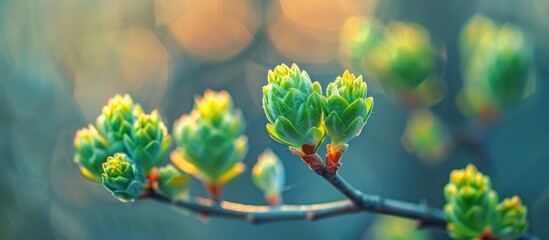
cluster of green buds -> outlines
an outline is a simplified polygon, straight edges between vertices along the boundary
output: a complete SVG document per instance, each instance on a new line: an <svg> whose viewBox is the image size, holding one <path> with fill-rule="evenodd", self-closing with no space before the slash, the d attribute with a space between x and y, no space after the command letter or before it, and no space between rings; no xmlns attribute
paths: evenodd
<svg viewBox="0 0 549 240"><path fill-rule="evenodd" d="M142 171L128 156L122 153L118 153L113 156L108 157L106 162L102 164L103 171L102 178L103 185L107 190L111 192L114 197L124 202L133 201L141 195L145 182Z"/></svg>
<svg viewBox="0 0 549 240"><path fill-rule="evenodd" d="M77 131L74 143L76 152L74 158L74 162L79 165L81 173L88 179L96 182L100 182L120 200L134 200L137 196L131 195L141 191L133 190L137 183L133 184L131 189L126 189L126 186L114 185L122 183L116 181L116 174L129 174L129 170L120 172L117 169L131 165L131 169L136 168L135 173L141 175L148 176L156 165L163 159L170 144L171 139L161 118L156 109L150 114L145 114L139 105L134 103L129 95L116 95L108 101L107 105L103 107L101 115L97 117L95 126L91 124L86 128ZM149 187L153 182L144 182L139 179L135 182L140 182L142 187ZM107 159L118 159L108 164ZM105 172L109 168L110 172Z"/></svg>
<svg viewBox="0 0 549 240"><path fill-rule="evenodd" d="M448 229L451 237L457 239L514 239L525 231L527 226L526 217L526 211L525 207L521 205L520 200L516 197L510 200L505 200L498 206L498 198L496 192L492 190L489 178L481 173L472 165L468 165L464 170L454 170L450 175L450 181L445 187L445 196L447 204L443 207L447 217L448 225Z"/></svg>
<svg viewBox="0 0 549 240"><path fill-rule="evenodd" d="M234 109L232 99L226 91L216 92L207 90L202 98L196 99L194 108L190 114L182 116L174 125L173 133L178 148L171 154L172 162L181 170L203 181L213 200L219 200L221 196L221 191L224 184L243 172L245 167L241 162L247 151L247 138L243 135L244 127L244 121L239 110Z"/></svg>
<svg viewBox="0 0 549 240"><path fill-rule="evenodd" d="M357 77L353 74L345 71L343 75L336 78L334 82L330 83L327 88L326 95L324 99L327 111L324 121L324 125L327 133L333 142L327 146L328 152L326 158L327 168L328 172L335 173L341 164L339 160L342 154L347 148L347 142L353 138L359 135L366 123L372 112L374 102L373 97L367 97L367 84L363 81L362 76Z"/></svg>
<svg viewBox="0 0 549 240"><path fill-rule="evenodd" d="M342 153L346 150L348 141L360 134L372 111L373 105L373 97L366 97L367 87L361 76L357 77L347 71L333 82L329 84L326 96L322 96L321 85L317 82L313 83L306 71L301 71L297 65L293 64L291 68L283 64L268 72L268 84L263 87L263 107L268 121L267 130L272 138L281 143L288 145L292 153L302 158L314 171L319 173L324 170L324 165L315 152L324 140L327 132L333 142L327 146L328 152L326 157L327 165L326 170L331 173L335 173L340 165L339 160Z"/></svg>
<svg viewBox="0 0 549 240"><path fill-rule="evenodd" d="M274 205L280 204L282 200L281 193L285 184L285 172L284 167L282 163L276 155L269 149L267 149L259 156L258 161L252 170L252 179L254 183L259 189L263 191L265 198L269 204Z"/></svg>
<svg viewBox="0 0 549 240"><path fill-rule="evenodd" d="M82 174L88 179L94 181L100 181L102 170L102 163L106 161L108 156L112 156L116 153L127 153L124 141L124 136L130 133L133 125L138 115L142 113L141 107L133 102L129 95L116 95L109 100L107 105L103 107L102 112L97 118L95 126L91 125L76 132L74 143L76 152L74 158L74 162L79 165Z"/></svg>
<svg viewBox="0 0 549 240"><path fill-rule="evenodd" d="M424 103L434 103L440 99L440 84L436 79L437 64L442 57L426 29L416 23L394 22L385 27L372 20L355 17L351 17L345 22L341 36L341 45L340 50L343 58L343 62L355 69L363 71L371 78L378 81L384 91L388 96L400 99L408 104L412 102Z"/></svg>
<svg viewBox="0 0 549 240"><path fill-rule="evenodd" d="M534 90L533 45L521 29L511 24L507 23L501 25L482 15L477 15L471 19L463 29L461 35L461 47L464 82L464 86L458 100L461 108L467 114L488 122L492 121L502 111L523 99Z"/></svg>

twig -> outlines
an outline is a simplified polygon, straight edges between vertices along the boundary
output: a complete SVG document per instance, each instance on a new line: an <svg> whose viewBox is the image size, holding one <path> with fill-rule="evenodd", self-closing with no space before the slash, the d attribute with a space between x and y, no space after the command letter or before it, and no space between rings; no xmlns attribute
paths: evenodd
<svg viewBox="0 0 549 240"><path fill-rule="evenodd" d="M249 205L225 201L217 203L209 199L197 198L194 200L187 200L173 201L151 189L146 196L147 198L161 202L174 205L190 211L208 216L214 216L238 219L244 220L254 224L268 223L295 220L302 220L313 221L325 218L353 213L366 212L390 215L395 216L418 220L420 227L429 227L446 228L447 223L445 215L442 210L430 208L422 203L418 204L383 198L376 195L368 195L355 188L336 173L330 173L325 170L313 171L326 180L345 196L349 199L321 204L268 206L260 205ZM520 240L539 240L539 238L531 233L527 232L521 236ZM321 158L317 154L312 154L308 157L315 158Z"/></svg>
<svg viewBox="0 0 549 240"><path fill-rule="evenodd" d="M423 227L434 226L445 227L447 223L445 215L443 211L429 208L426 204L418 204L383 198L376 195L368 195L363 193L355 188L343 179L340 175L324 172L321 176L329 182L339 191L363 210L365 211L415 219L419 221L419 225Z"/></svg>
<svg viewBox="0 0 549 240"><path fill-rule="evenodd" d="M230 218L241 219L249 222L255 224L294 220L303 220L312 221L334 216L359 212L364 211L348 200L344 200L320 204L302 205L287 205L275 206L249 205L225 201L222 201L218 204L210 200L201 198L197 198L193 201L179 201L173 202L168 198L153 191L149 194L148 198L161 202L175 205L184 209L197 213L204 214L208 216L216 216Z"/></svg>

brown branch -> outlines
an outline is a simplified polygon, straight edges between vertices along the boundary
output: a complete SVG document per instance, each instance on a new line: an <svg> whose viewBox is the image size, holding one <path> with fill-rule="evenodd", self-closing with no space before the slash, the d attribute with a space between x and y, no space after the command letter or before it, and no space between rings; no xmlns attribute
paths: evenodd
<svg viewBox="0 0 549 240"><path fill-rule="evenodd" d="M313 171L321 176L330 183L348 199L340 201L320 204L304 205L293 205L271 206L248 205L224 201L217 204L213 201L200 198L195 199L195 201L182 201L172 202L176 205L194 212L208 215L242 219L246 220L252 223L262 223L291 220L315 220L338 215L360 212L368 212L385 214L419 220L421 226L439 226L444 227L446 224L445 215L441 210L431 209L424 204L417 204L382 198L375 195L367 195L356 189L337 174L326 171L318 154L308 154L304 157L309 162L317 164L322 164L322 167ZM172 203L170 199L151 190L147 197L161 202Z"/></svg>
<svg viewBox="0 0 549 240"><path fill-rule="evenodd" d="M294 220L303 220L312 221L334 216L359 212L364 210L358 207L348 200L337 201L328 203L305 205L287 205L275 206L249 205L225 201L222 201L218 204L208 199L198 198L194 200L173 202L168 198L151 190L147 198L161 202L175 205L182 208L190 211L208 216L214 216L239 219L247 221L254 224L269 223L274 222Z"/></svg>
<svg viewBox="0 0 549 240"><path fill-rule="evenodd" d="M321 176L329 182L339 191L363 210L370 212L390 215L412 219L418 220L420 226L426 227L429 226L434 226L445 227L447 223L445 215L443 211L429 208L426 204L418 204L383 198L376 195L368 195L363 193L355 188L347 182L339 175L337 173L333 174L326 171Z"/></svg>
<svg viewBox="0 0 549 240"><path fill-rule="evenodd" d="M217 203L209 199L197 198L193 200L179 201L173 201L151 189L146 196L146 198L177 206L199 214L244 220L254 224L268 223L295 220L302 220L313 221L336 216L362 212L366 212L389 215L417 220L420 227L435 227L445 229L447 224L445 215L442 210L430 208L425 204L419 204L383 198L376 195L368 195L355 188L336 173L330 173L324 169L324 170L317 169L313 171L325 179L349 200L344 200L320 204L267 206L261 205L249 205L225 201ZM527 232L520 237L521 240L540 240L537 236ZM320 158L317 154L307 154L306 159L316 164Z"/></svg>

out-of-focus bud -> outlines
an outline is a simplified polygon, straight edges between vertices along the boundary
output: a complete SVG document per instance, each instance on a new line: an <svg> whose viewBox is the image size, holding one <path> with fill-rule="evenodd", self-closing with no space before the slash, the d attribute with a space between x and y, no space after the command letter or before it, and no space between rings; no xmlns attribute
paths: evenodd
<svg viewBox="0 0 549 240"><path fill-rule="evenodd" d="M297 65L293 64L291 68L283 64L275 67L275 69L268 72L268 84L263 87L263 107L268 120L267 128L268 132L272 138L281 143L288 145L295 152L300 152L306 154L314 154L325 137L325 130L322 124L323 118L323 109L322 92L320 84L317 82L312 83L308 73L300 70Z"/></svg>
<svg viewBox="0 0 549 240"><path fill-rule="evenodd" d="M79 165L80 170L84 177L92 181L100 182L100 177L103 172L102 163L106 161L108 156L107 149L107 141L103 137L99 135L94 126L90 124L88 127L77 131L74 141L76 152L74 156L74 162Z"/></svg>
<svg viewBox="0 0 549 240"><path fill-rule="evenodd" d="M465 113L478 118L484 122L493 122L501 112L528 96L534 89L535 76L533 66L533 45L521 29L508 23L501 25L481 15L477 15L463 28L461 35L461 47L464 82L464 86L458 98L460 106Z"/></svg>
<svg viewBox="0 0 549 240"><path fill-rule="evenodd" d="M407 240L411 239L416 240L431 240L429 233L425 231L419 231L418 229L417 222L412 220L399 217L384 215L380 215L382 214L376 216L374 221L362 239L371 239L394 240Z"/></svg>
<svg viewBox="0 0 549 240"><path fill-rule="evenodd" d="M465 169L452 171L450 175L450 181L444 188L446 203L444 209L448 223L447 227L451 237L458 239L478 239L482 236L491 237L491 223L496 215L497 200L497 194L492 190L489 178L478 171L474 166L470 164Z"/></svg>
<svg viewBox="0 0 549 240"><path fill-rule="evenodd" d="M514 239L518 239L524 232L528 228L528 223L526 218L527 214L527 209L522 204L519 197L515 196L512 198L504 199L497 207L497 219L494 224L495 226L493 230L494 236L498 239L509 240Z"/></svg>
<svg viewBox="0 0 549 240"><path fill-rule="evenodd" d="M410 114L407 125L402 136L402 143L409 152L414 152L423 160L428 163L435 163L445 158L453 143L450 133L443 121L442 121L427 109L415 110Z"/></svg>
<svg viewBox="0 0 549 240"><path fill-rule="evenodd" d="M281 203L281 193L285 184L285 171L282 163L274 153L269 149L267 149L259 156L258 161L252 170L252 179L254 183L259 189L263 191L266 200L272 205L277 205Z"/></svg>
<svg viewBox="0 0 549 240"><path fill-rule="evenodd" d="M398 100L410 108L414 108L420 105L428 105L438 102L443 96L443 85L437 73L439 63L445 59L443 48L434 42L426 29L416 23L394 22L385 27L375 21L357 17L349 17L345 23L341 35L341 52L344 65L363 72L370 79L375 80L387 96L394 100Z"/></svg>
<svg viewBox="0 0 549 240"><path fill-rule="evenodd" d="M150 115L142 113L137 116L137 119L132 126L130 132L123 137L127 152L131 155L133 160L143 169L145 176L149 173L151 169L161 161L170 145L171 141L171 137L169 136L166 128L158 112L155 110Z"/></svg>
<svg viewBox="0 0 549 240"><path fill-rule="evenodd" d="M113 196L123 202L133 201L138 198L143 190L145 180L143 176L142 171L136 164L131 161L128 156L122 153L118 153L113 156L108 157L107 161L102 164L103 171L102 178L103 185L107 190L111 192Z"/></svg>
<svg viewBox="0 0 549 240"><path fill-rule="evenodd" d="M355 70L359 70L361 67L363 59L380 43L384 40L384 31L382 25L374 21L374 20L356 16L352 16L347 18L342 27L340 38L340 49L341 59L344 64L345 65Z"/></svg>
<svg viewBox="0 0 549 240"><path fill-rule="evenodd" d="M502 105L512 104L524 98L526 89L532 74L533 51L533 47L524 34L520 29L509 24L502 26L494 43L491 55L488 59L486 72L486 76L493 93L498 102Z"/></svg>
<svg viewBox="0 0 549 240"><path fill-rule="evenodd" d="M103 107L102 113L96 120L96 126L99 132L108 142L109 153L112 154L120 152L125 152L125 148L123 140L126 134L130 134L133 124L136 120L136 116L142 113L141 107L137 104L134 104L130 96L127 94L123 96L117 94L109 100L107 105Z"/></svg>
<svg viewBox="0 0 549 240"><path fill-rule="evenodd" d="M158 190L167 197L173 200L172 201L188 199L189 195L189 186L190 180L188 175L183 174L174 167L174 166L170 164L166 166L159 168L158 172L157 185Z"/></svg>
<svg viewBox="0 0 549 240"><path fill-rule="evenodd" d="M467 24L463 29L461 33L460 40L460 48L464 58L470 58L474 54L476 50L481 50L486 48L493 44L494 37L497 35L498 28L496 24L490 19L482 15L475 15Z"/></svg>
<svg viewBox="0 0 549 240"><path fill-rule="evenodd" d="M213 200L219 200L221 196L221 191L224 184L244 171L245 165L241 163L247 151L247 138L242 134L244 130L244 121L239 110L234 110L231 96L226 91L216 92L207 90L202 98L197 97L195 107L191 113L183 116L175 123L173 132L178 148L171 155L172 162L181 170L190 174L203 181Z"/></svg>
<svg viewBox="0 0 549 240"><path fill-rule="evenodd" d="M389 25L386 31L385 43L374 51L368 62L381 83L389 87L399 89L410 89L416 87L434 73L437 56L428 32L421 26L417 24L400 22L396 22Z"/></svg>

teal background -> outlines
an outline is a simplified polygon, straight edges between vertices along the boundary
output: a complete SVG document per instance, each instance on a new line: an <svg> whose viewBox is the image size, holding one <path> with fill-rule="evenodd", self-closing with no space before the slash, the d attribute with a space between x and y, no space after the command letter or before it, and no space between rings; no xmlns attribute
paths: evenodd
<svg viewBox="0 0 549 240"><path fill-rule="evenodd" d="M376 215L365 213L337 217L314 222L286 222L255 226L237 220L213 218L203 221L172 207L150 201L123 204L116 201L101 187L82 178L72 161L74 132L93 121L107 101L104 92L131 92L136 102L140 102L147 112L158 107L170 129L177 118L191 110L194 97L203 93L205 89L226 90L232 95L236 106L241 109L246 120L250 149L244 161L250 170L260 152L269 146L283 161L287 171L287 187L283 196L287 204L308 204L342 199L341 195L328 184L311 172L282 145L271 140L265 129L266 120L261 109L261 88L266 82L266 71L278 64L296 62L324 87L345 69L335 58L322 63L315 62L313 58L297 61L276 50L268 33L272 8L276 1L252 2L261 22L250 43L234 57L221 60L206 59L180 48L177 42L167 36L170 29L155 26L151 1L118 2L104 3L103 11L96 11L93 3L82 1L0 1L0 74L0 239L294 239L366 239ZM448 87L446 98L432 108L444 121L457 128L467 126L467 120L456 107L454 99L462 84L457 40L460 28L475 13L482 12L495 19L514 22L528 32L536 44L537 85L533 95L507 112L488 132L484 143L490 156L489 164L478 168L489 176L501 197L520 196L529 209L530 229L543 239L549 238L549 123L547 79L549 72L549 2L545 0L505 1L448 1L426 0L402 1L390 0L377 3L376 17L384 21L397 20L413 21L421 24L444 43L448 57L445 66L444 78ZM369 92L375 99L374 112L361 136L351 141L349 150L345 153L340 174L364 192L407 201L426 201L432 206L441 208L444 203L442 190L450 171L475 161L475 157L466 151L460 151L437 164L426 164L403 148L400 138L407 119L406 109L385 97L372 86ZM58 54L59 47L68 46L81 33L48 22L51 16L68 16L61 22L70 23L85 32L91 24L79 18L80 14L92 22L108 12L112 3L121 6L124 23L148 29L157 37L169 56L167 74L160 83L164 90L151 89L156 78L149 79L151 85L134 82L114 90L108 83L117 67L91 76L83 87L82 82L76 80L84 54L67 50L66 58ZM226 185L224 200L254 204L264 204L261 192L253 186L249 170ZM426 229L433 239L446 239L445 231ZM193 181L192 195L205 196L201 184ZM65 36L51 39L52 31ZM106 55L107 64L117 60Z"/></svg>

